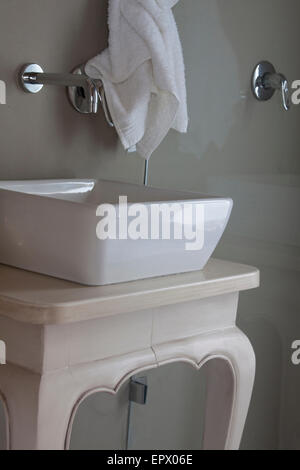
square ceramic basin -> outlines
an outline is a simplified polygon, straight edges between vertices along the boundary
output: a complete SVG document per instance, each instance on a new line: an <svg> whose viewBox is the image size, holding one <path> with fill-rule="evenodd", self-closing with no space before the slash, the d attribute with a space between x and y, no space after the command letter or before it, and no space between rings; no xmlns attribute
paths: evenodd
<svg viewBox="0 0 300 470"><path fill-rule="evenodd" d="M205 196L198 194L157 189L130 184L97 180L46 180L42 181L12 181L0 182L0 263L88 285L103 285L186 272L202 269L210 258L226 227L232 210L232 200L227 198ZM115 210L116 220L110 220L114 215L107 213L107 222L118 225L124 222L125 213L119 203L119 196L127 196L128 208L133 207L138 203L142 204L148 211L163 204L167 207L175 203L177 208L184 207L191 209L190 216L178 217L179 211L170 212L170 239L164 239L162 228L159 228L159 236L157 240L150 237L141 239L122 238L118 235L115 239L100 237L97 229L99 225L99 205L108 204ZM196 207L201 208L203 221L203 229L201 249L188 251L186 238L178 239L174 237L175 229L181 228L184 235L186 227L196 232ZM136 220L131 214L126 223ZM149 218L149 227L155 223Z"/></svg>

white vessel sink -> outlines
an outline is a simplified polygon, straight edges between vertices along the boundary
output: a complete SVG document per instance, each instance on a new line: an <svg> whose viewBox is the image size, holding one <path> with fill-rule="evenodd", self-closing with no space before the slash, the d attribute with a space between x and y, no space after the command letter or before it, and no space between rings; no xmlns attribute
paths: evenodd
<svg viewBox="0 0 300 470"><path fill-rule="evenodd" d="M44 181L28 181L0 182L0 263L88 285L103 285L202 269L210 258L226 227L232 208L232 200L227 198L214 197L114 182L90 180L46 180ZM133 239L98 239L96 230L101 219L97 210L100 204L112 204L116 211L118 224L123 222L124 213L119 204L119 196L128 196L128 208L137 203L143 203L149 211L160 203L177 203L182 206L186 204L194 210L196 206L203 209L203 246L195 251L187 250L187 239L181 239ZM177 227L195 229L195 215L180 219L175 211L171 216L171 230Z"/></svg>

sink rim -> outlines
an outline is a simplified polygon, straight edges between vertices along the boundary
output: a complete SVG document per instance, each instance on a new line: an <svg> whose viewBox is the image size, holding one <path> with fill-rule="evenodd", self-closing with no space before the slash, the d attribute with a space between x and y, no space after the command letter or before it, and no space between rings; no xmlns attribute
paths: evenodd
<svg viewBox="0 0 300 470"><path fill-rule="evenodd" d="M233 207L233 200L231 197L223 196L210 195L187 190L179 190L168 188L162 188L154 186L144 186L141 184L134 183L118 180L79 178L72 179L54 179L22 180L0 180L0 194L10 194L17 195L28 198L32 198L40 200L55 201L62 203L74 204L81 207L95 208L102 204L106 204L105 198L101 201L97 202L81 201L60 198L51 196L47 194L40 194L31 192L27 192L10 188L9 186L26 185L61 184L66 184L70 183L79 184L85 184L89 183L95 186L89 191L85 191L91 193L97 184L102 182L106 184L118 184L125 187L128 186L135 187L146 191L158 191L174 195L178 195L178 198L173 198L153 201L149 198L148 200L132 202L128 200L128 206L135 204L139 204L150 205L155 204L178 203L194 204L195 203L202 200L206 203L215 203L218 201L228 201ZM115 206L119 206L119 203L110 203ZM126 196L126 189L122 195ZM190 195L190 199L186 197Z"/></svg>

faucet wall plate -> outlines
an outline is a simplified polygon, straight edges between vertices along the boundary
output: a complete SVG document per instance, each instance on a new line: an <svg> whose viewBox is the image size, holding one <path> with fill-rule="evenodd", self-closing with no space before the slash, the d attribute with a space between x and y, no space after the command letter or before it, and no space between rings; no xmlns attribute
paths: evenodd
<svg viewBox="0 0 300 470"><path fill-rule="evenodd" d="M271 63L266 61L262 61L255 67L254 72L252 78L252 89L255 97L260 101L266 101L271 99L277 89L281 92L283 108L287 111L291 108L291 101L289 83L285 75L281 73L277 73L274 67Z"/></svg>
<svg viewBox="0 0 300 470"><path fill-rule="evenodd" d="M43 69L37 64L26 64L21 70L21 75L20 73L21 81L21 85L24 90L28 93L30 93L34 94L38 93L42 90L44 85L42 84L38 84L30 83L26 81L25 80L26 75L33 73L44 73Z"/></svg>
<svg viewBox="0 0 300 470"><path fill-rule="evenodd" d="M266 61L262 61L255 67L254 72L252 78L252 89L255 97L260 101L267 101L271 99L275 93L275 89L271 88L267 88L263 86L264 77L268 74L272 75L277 73L274 67L270 62Z"/></svg>

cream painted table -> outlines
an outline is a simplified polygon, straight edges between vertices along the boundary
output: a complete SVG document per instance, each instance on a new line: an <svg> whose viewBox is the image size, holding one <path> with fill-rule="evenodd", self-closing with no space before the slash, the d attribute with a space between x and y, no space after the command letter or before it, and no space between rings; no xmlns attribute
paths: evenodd
<svg viewBox="0 0 300 470"><path fill-rule="evenodd" d="M103 287L87 287L7 267L0 265L0 339L7 343L7 365L0 366L0 389L8 417L9 449L68 449L73 421L79 405L87 396L98 391L116 393L125 381L134 374L173 362L184 361L198 369L209 361L203 449L238 449L250 403L255 373L255 356L249 340L236 326L239 291L259 287L259 272L254 268L229 262L212 259L203 271Z"/></svg>

